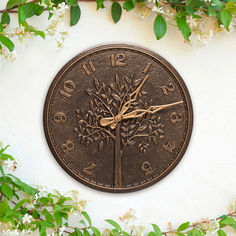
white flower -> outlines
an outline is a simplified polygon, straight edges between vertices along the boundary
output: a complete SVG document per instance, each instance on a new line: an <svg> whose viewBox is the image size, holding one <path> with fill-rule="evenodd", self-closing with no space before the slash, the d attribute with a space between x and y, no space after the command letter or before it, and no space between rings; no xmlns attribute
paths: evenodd
<svg viewBox="0 0 236 236"><path fill-rule="evenodd" d="M59 236L63 235L64 229L65 231L65 226L63 224L63 226L59 228Z"/></svg>
<svg viewBox="0 0 236 236"><path fill-rule="evenodd" d="M163 12L163 7L157 7L155 4L152 9L152 11L160 14L165 14L164 10Z"/></svg>
<svg viewBox="0 0 236 236"><path fill-rule="evenodd" d="M5 164L6 168L12 171L14 171L19 167L20 163L21 162L17 159L13 160L8 159L4 161L4 166Z"/></svg>
<svg viewBox="0 0 236 236"><path fill-rule="evenodd" d="M52 11L51 9L51 13L52 13L54 17L59 17L64 16L66 8L67 10L68 8L68 6L64 3L66 2L61 2L63 3L58 4L57 9L55 6Z"/></svg>
<svg viewBox="0 0 236 236"><path fill-rule="evenodd" d="M48 189L47 186L38 185L37 188L37 189L39 192L35 194L33 205L37 200L38 198L47 197L48 193Z"/></svg>
<svg viewBox="0 0 236 236"><path fill-rule="evenodd" d="M3 45L2 48L0 50L0 55L1 55L8 61L13 62L15 60L17 55L16 54L15 50L11 52L5 47Z"/></svg>
<svg viewBox="0 0 236 236"><path fill-rule="evenodd" d="M58 14L60 15L64 15L66 10L67 8L68 10L68 6L64 3L66 2L63 2L59 4L58 7Z"/></svg>
<svg viewBox="0 0 236 236"><path fill-rule="evenodd" d="M188 24L191 29L196 27L198 25L197 20L198 19L196 19L191 16L190 15L187 19L187 22Z"/></svg>
<svg viewBox="0 0 236 236"><path fill-rule="evenodd" d="M15 29L15 34L22 34L22 36L25 32L25 27L21 25L19 27Z"/></svg>
<svg viewBox="0 0 236 236"><path fill-rule="evenodd" d="M63 17L65 13L65 10L69 7L63 2L57 6L57 8L54 7L52 11L51 12L53 15L50 20L50 22L48 26L45 31L48 35L49 36L56 40L59 48L62 48L65 40L65 35L66 37L67 33L63 28L64 28Z"/></svg>
<svg viewBox="0 0 236 236"><path fill-rule="evenodd" d="M53 231L50 235L50 233L46 235L49 236L54 236L55 235Z"/></svg>
<svg viewBox="0 0 236 236"><path fill-rule="evenodd" d="M17 229L16 229L12 231L11 229L7 229L7 231L5 231L5 234L10 235L19 235L19 233Z"/></svg>
<svg viewBox="0 0 236 236"><path fill-rule="evenodd" d="M27 214L25 214L22 219L22 223L24 224L27 223L31 223L33 219L33 217L31 215Z"/></svg>
<svg viewBox="0 0 236 236"><path fill-rule="evenodd" d="M196 47L203 46L207 45L212 38L213 36L213 31L212 29L208 32L193 32L190 37L190 44L192 47Z"/></svg>
<svg viewBox="0 0 236 236"><path fill-rule="evenodd" d="M207 228L207 232L213 234L217 232L220 227L219 223L216 219L212 219L212 221L211 219Z"/></svg>
<svg viewBox="0 0 236 236"><path fill-rule="evenodd" d="M28 203L24 206L28 209L26 210L33 210L35 207L33 203L28 204Z"/></svg>

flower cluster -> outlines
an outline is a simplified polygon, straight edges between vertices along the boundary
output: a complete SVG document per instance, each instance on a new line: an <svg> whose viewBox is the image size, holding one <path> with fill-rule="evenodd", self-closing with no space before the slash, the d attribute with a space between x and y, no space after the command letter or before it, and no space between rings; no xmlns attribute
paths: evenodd
<svg viewBox="0 0 236 236"><path fill-rule="evenodd" d="M12 160L8 159L4 161L3 164L7 169L11 171L15 171L21 164L21 161L18 159L16 159Z"/></svg>
<svg viewBox="0 0 236 236"><path fill-rule="evenodd" d="M65 31L64 30L64 23L63 18L68 7L65 3L66 2L59 3L57 7L53 7L51 11L50 9L50 13L53 15L51 16L49 24L45 31L47 34L48 35L56 40L59 48L62 48L64 44L65 38L67 36L67 32Z"/></svg>
<svg viewBox="0 0 236 236"><path fill-rule="evenodd" d="M219 18L211 16L209 16L209 12L203 8L199 8L194 14L188 15L187 12L185 18L186 22L186 28L189 27L190 32L188 37L189 41L185 40L191 47L198 47L204 46L208 44L210 40L212 40L213 36L223 32L224 33L229 33L233 32L236 28L236 16L233 16L227 30L226 28L227 24L219 24ZM147 4L139 4L138 9L138 16L143 19L153 14L161 15L165 21L171 25L175 26L180 28L180 26L176 24L176 17L178 17L179 12L176 7L175 7L168 1L158 0L160 1L154 0L149 0ZM215 3L210 0L204 0L205 4L210 9L216 7ZM234 9L236 9L236 4L232 4Z"/></svg>

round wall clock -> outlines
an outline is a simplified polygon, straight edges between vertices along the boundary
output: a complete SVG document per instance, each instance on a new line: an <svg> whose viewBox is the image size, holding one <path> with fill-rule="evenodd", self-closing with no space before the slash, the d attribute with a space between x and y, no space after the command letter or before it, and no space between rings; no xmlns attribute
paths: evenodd
<svg viewBox="0 0 236 236"><path fill-rule="evenodd" d="M113 192L127 192L142 189L155 183L164 177L175 167L182 157L188 145L191 134L193 122L193 115L190 97L184 82L174 68L165 60L155 53L139 47L127 45L105 45L87 51L77 56L64 66L54 79L48 91L44 109L44 128L48 144L54 156L61 166L75 179L95 189Z"/></svg>

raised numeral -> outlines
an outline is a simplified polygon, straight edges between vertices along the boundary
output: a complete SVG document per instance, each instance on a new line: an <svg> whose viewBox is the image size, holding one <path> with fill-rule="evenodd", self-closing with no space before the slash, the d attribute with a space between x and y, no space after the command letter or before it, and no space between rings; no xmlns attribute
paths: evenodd
<svg viewBox="0 0 236 236"><path fill-rule="evenodd" d="M166 86L160 86L161 89L164 95L169 95L169 92L174 92L175 91L175 87L174 84L170 83Z"/></svg>
<svg viewBox="0 0 236 236"><path fill-rule="evenodd" d="M96 69L93 64L91 60L89 60L88 65L88 66L85 64L83 64L83 68L87 75L90 75L96 71Z"/></svg>
<svg viewBox="0 0 236 236"><path fill-rule="evenodd" d="M56 124L60 124L66 122L66 118L67 119L65 114L62 112L58 112L56 113L55 113L54 117L54 121Z"/></svg>
<svg viewBox="0 0 236 236"><path fill-rule="evenodd" d="M144 173L145 171L145 176L148 176L153 173L153 170L149 161L146 161L142 163L141 169Z"/></svg>
<svg viewBox="0 0 236 236"><path fill-rule="evenodd" d="M166 144L165 145L163 142L162 147L165 151L171 152L169 153L173 153L173 151L175 148L175 144L170 142L170 141Z"/></svg>
<svg viewBox="0 0 236 236"><path fill-rule="evenodd" d="M126 55L124 53L121 53L117 54L112 54L111 57L111 64L113 67L118 66L124 66L127 64L124 62L126 59Z"/></svg>
<svg viewBox="0 0 236 236"><path fill-rule="evenodd" d="M96 164L95 165L92 161L91 165L83 169L82 171L89 176L93 174L92 170L95 168Z"/></svg>
<svg viewBox="0 0 236 236"><path fill-rule="evenodd" d="M148 62L150 63L147 63L143 71L143 73L147 73L152 63Z"/></svg>
<svg viewBox="0 0 236 236"><path fill-rule="evenodd" d="M182 122L184 117L182 113L172 112L170 115L170 121L175 124L177 122Z"/></svg>
<svg viewBox="0 0 236 236"><path fill-rule="evenodd" d="M69 80L68 80L64 82L63 85L63 90L61 90L59 91L62 96L69 98L71 98L71 94L75 91L75 85L73 81Z"/></svg>
<svg viewBox="0 0 236 236"><path fill-rule="evenodd" d="M68 140L67 139L65 143L61 145L62 151L67 154L70 152L74 151L74 147L75 149L74 144L72 141Z"/></svg>

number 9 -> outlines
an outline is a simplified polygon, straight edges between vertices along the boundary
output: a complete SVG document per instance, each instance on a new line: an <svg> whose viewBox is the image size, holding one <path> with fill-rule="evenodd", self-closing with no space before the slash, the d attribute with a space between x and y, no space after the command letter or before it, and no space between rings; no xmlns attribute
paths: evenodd
<svg viewBox="0 0 236 236"><path fill-rule="evenodd" d="M65 114L62 112L59 112L55 113L54 117L54 121L56 124L60 124L66 122L67 119Z"/></svg>

